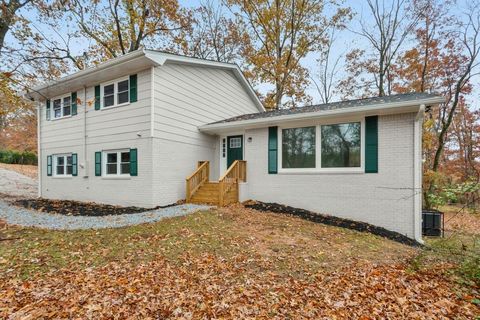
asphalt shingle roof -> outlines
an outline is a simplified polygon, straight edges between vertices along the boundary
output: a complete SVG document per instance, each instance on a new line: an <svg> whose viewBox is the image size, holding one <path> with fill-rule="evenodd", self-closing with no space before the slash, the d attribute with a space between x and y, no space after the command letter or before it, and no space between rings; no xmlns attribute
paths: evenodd
<svg viewBox="0 0 480 320"><path fill-rule="evenodd" d="M324 104L320 104L301 107L288 109L282 109L241 115L234 117L211 123L209 124L225 123L246 120L275 117L280 116L294 114L313 112L332 110L339 109L361 107L392 103L416 101L434 97L438 97L438 95L426 93L408 93L404 94L400 94L381 97L376 97L360 99L342 101Z"/></svg>

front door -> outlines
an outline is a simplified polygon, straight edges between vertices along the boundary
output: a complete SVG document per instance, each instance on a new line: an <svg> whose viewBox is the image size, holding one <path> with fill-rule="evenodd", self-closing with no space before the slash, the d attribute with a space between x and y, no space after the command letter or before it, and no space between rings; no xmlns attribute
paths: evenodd
<svg viewBox="0 0 480 320"><path fill-rule="evenodd" d="M227 170L235 160L243 160L243 137L244 136L241 135L237 136L228 136L227 139Z"/></svg>

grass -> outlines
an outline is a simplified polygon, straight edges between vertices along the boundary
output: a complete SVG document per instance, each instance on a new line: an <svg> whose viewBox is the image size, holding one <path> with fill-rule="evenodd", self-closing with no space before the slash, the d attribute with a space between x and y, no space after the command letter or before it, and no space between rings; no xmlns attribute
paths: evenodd
<svg viewBox="0 0 480 320"><path fill-rule="evenodd" d="M416 270L429 268L439 264L447 264L453 266L449 269L451 274L455 276L457 281L464 285L475 287L480 287L480 228L480 214L461 211L458 207L450 206L445 206L441 209L445 214L445 236L442 238L426 238L427 249L420 252L412 261L412 269Z"/></svg>
<svg viewBox="0 0 480 320"><path fill-rule="evenodd" d="M416 250L369 234L364 234L354 231L321 225L295 218L272 214L259 214L237 208L233 209L204 211L184 217L167 219L157 223L117 229L74 231L53 231L31 228L9 227L0 231L0 238L7 238L0 247L0 274L5 273L27 279L41 276L49 272L64 268L72 269L100 267L114 261L127 261L133 265L151 260L161 256L174 263L179 263L185 256L211 254L227 259L233 259L239 256L250 258L272 259L276 261L273 271L281 273L302 270L334 269L338 266L359 259L385 263L404 258Z"/></svg>
<svg viewBox="0 0 480 320"><path fill-rule="evenodd" d="M444 318L473 319L480 312L478 290L474 280L478 273L478 235L474 234L474 242L467 242L464 234L442 239L427 239L428 249L414 248L369 234L315 223L293 217L254 211L237 205L127 228L80 231L52 231L8 226L0 229L0 309L0 317L27 318L88 318L109 319L117 317L150 318L330 318L405 318L409 314L418 319Z"/></svg>

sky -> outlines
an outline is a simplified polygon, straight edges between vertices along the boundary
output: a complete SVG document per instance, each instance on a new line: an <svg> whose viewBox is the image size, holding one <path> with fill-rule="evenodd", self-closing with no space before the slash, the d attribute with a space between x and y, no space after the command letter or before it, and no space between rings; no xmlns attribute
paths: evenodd
<svg viewBox="0 0 480 320"><path fill-rule="evenodd" d="M366 48L366 40L351 31L359 29L359 20L362 19L368 21L372 19L370 12L365 0L344 0L344 6L349 6L354 13L354 18L348 23L348 30L339 31L332 48L332 60L336 59L339 55L341 63L344 61L345 54L354 48ZM319 53L311 53L302 60L302 64L308 69L311 76L314 77L318 73L319 67L317 60ZM312 103L321 103L320 96L317 91L315 86L312 82L306 89L307 94L312 97ZM480 93L478 89L480 81L477 76L473 81L476 89L469 99L476 104L480 101ZM179 0L180 5L184 7L191 8L198 7L202 0ZM454 14L460 14L466 7L469 0L458 0L457 4L452 12ZM46 34L55 36L55 33L47 29L43 25L36 23L36 26ZM80 52L88 44L84 43L77 43L72 47L76 49ZM64 25L58 26L57 32L61 32L68 27L68 22L64 22ZM338 79L345 75L341 64L337 74ZM261 85L256 87L260 92L263 92L270 86L266 85ZM29 12L24 12L26 17L34 21L37 19ZM338 100L338 96L333 99ZM211 0L214 1L222 1L220 0ZM7 34L7 42L9 37Z"/></svg>

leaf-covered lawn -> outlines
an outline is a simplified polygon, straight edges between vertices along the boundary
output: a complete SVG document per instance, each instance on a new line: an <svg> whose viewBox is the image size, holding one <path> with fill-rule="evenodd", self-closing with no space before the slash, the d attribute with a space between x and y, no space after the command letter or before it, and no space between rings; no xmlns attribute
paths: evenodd
<svg viewBox="0 0 480 320"><path fill-rule="evenodd" d="M125 318L152 319L175 318L293 318L419 318L452 317L471 319L480 313L475 301L475 287L457 284L451 261L425 266L433 260L422 251L367 234L313 223L290 217L247 210L239 205L230 208L197 213L189 216L164 220L158 223L120 229L93 231L53 231L8 227L0 231L0 242L0 318L22 319L27 317L36 318L121 319Z"/></svg>

